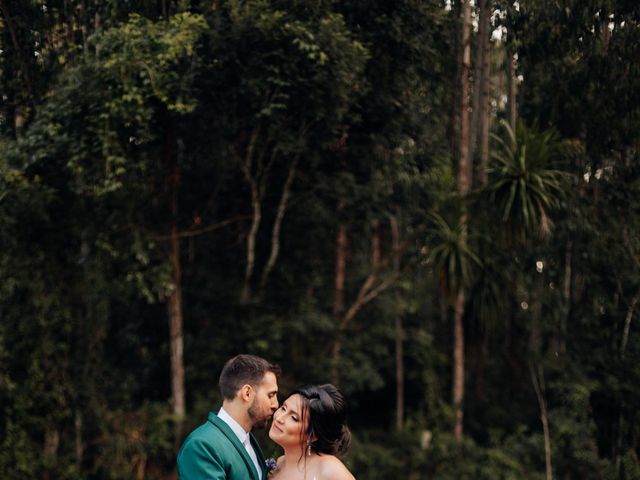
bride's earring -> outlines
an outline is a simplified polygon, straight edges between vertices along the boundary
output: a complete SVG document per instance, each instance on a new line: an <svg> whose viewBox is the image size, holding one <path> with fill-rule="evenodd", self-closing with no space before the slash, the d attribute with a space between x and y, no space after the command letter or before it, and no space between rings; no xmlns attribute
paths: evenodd
<svg viewBox="0 0 640 480"><path fill-rule="evenodd" d="M309 442L307 442L307 456L311 456L311 443Z"/></svg>

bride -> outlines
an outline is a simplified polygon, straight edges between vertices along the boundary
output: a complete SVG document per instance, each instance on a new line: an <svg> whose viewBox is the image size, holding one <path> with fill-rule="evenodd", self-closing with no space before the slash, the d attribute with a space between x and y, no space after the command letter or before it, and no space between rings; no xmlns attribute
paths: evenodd
<svg viewBox="0 0 640 480"><path fill-rule="evenodd" d="M269 474L270 480L356 480L338 457L347 451L350 441L351 435L346 423L346 403L342 394L331 384L299 388L286 400L274 414L269 437L284 449L284 455L278 458L276 467Z"/></svg>

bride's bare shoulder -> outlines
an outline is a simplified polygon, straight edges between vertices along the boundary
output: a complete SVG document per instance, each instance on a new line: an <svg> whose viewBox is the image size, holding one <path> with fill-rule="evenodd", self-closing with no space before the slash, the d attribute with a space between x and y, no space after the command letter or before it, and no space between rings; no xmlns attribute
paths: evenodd
<svg viewBox="0 0 640 480"><path fill-rule="evenodd" d="M321 465L321 478L329 480L355 480L355 478L349 471L340 459L332 455L325 456L322 456Z"/></svg>

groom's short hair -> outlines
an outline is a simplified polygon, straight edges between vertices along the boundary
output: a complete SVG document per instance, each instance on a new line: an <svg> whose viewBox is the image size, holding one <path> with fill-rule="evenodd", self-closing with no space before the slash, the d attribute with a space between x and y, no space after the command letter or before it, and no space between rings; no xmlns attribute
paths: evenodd
<svg viewBox="0 0 640 480"><path fill-rule="evenodd" d="M224 399L231 400L234 398L238 390L244 385L248 384L254 387L260 384L263 380L266 373L271 372L277 377L281 371L279 366L271 363L261 357L245 354L240 354L227 361L223 368L219 378L219 387Z"/></svg>

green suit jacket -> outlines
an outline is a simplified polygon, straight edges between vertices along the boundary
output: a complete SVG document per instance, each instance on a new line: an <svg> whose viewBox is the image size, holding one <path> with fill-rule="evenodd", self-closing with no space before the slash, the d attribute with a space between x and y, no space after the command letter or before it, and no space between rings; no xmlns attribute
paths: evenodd
<svg viewBox="0 0 640 480"><path fill-rule="evenodd" d="M194 430L185 440L178 454L177 463L178 473L180 480L260 480L253 462L246 450L230 427L214 413L210 412L206 423ZM262 479L266 480L266 468L264 456L254 436L250 434L251 443L255 451L262 473Z"/></svg>

